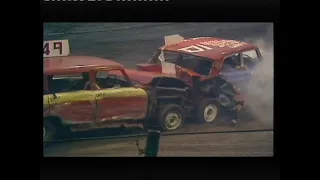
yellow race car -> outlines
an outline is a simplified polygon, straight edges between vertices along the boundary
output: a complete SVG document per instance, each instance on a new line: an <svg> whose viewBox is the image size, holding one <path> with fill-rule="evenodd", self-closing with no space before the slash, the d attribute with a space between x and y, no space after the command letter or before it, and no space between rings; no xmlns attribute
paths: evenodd
<svg viewBox="0 0 320 180"><path fill-rule="evenodd" d="M156 93L157 91L152 84L162 78L170 78L180 81L179 79L161 73L141 72L144 81L150 82L148 86L141 86L130 79L123 65L113 61L97 57L81 56L69 56L70 52L69 44L69 40L59 40L55 41L45 41L44 44L43 102L43 142L51 141L56 135L65 131L83 131L100 128L127 126L143 126L152 127L164 131L168 131L177 129L183 125L185 117L185 110L182 105L187 101L185 89L173 88L161 89L161 96ZM119 76L113 75L116 74L122 74Z"/></svg>

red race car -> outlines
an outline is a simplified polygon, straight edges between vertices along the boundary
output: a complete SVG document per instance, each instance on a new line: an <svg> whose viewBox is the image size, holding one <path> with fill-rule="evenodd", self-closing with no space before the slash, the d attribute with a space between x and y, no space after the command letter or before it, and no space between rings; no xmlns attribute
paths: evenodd
<svg viewBox="0 0 320 180"><path fill-rule="evenodd" d="M220 76L233 84L242 92L246 92L247 84L252 77L254 68L258 63L262 61L262 56L258 47L249 43L232 40L227 40L219 38L209 37L202 37L186 39L179 35L165 36L165 45L159 48L149 60L144 64L137 64L137 69L141 71L161 72L162 73L171 74L183 80L188 84L192 86L194 85L194 79L200 79L201 81L210 77Z"/></svg>

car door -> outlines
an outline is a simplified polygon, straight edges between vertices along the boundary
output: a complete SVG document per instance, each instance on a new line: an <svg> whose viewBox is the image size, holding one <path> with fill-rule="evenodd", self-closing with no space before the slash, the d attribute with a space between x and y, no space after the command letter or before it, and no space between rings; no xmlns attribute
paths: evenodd
<svg viewBox="0 0 320 180"><path fill-rule="evenodd" d="M46 95L47 96L50 108L50 113L57 116L61 117L65 123L71 124L88 123L93 123L96 117L96 106L95 95L92 90L82 90L82 88L76 89L69 88L75 84L73 77L71 81L70 79L66 78L60 78L51 80L51 84L49 86L49 90L50 87L56 91L51 91L51 93ZM81 80L82 79L76 79Z"/></svg>
<svg viewBox="0 0 320 180"><path fill-rule="evenodd" d="M133 119L142 119L147 115L148 100L146 91L142 89L137 87L133 87L133 85L128 82L127 85L124 81L124 79L118 79L117 76L109 75L110 71L101 71L97 73L97 78L100 78L97 84L100 88L100 90L95 90L95 94L97 102L98 112L98 121L118 120ZM102 77L98 74L106 74L105 77ZM108 84L105 87L104 84ZM115 71L120 71L119 69Z"/></svg>
<svg viewBox="0 0 320 180"><path fill-rule="evenodd" d="M79 91L62 93L56 93L54 96L53 94L49 95L49 99L50 109L51 113L60 117L65 121L72 123L72 124L77 123L93 123L95 119L95 108L96 106L95 97L93 92L89 90L83 90Z"/></svg>

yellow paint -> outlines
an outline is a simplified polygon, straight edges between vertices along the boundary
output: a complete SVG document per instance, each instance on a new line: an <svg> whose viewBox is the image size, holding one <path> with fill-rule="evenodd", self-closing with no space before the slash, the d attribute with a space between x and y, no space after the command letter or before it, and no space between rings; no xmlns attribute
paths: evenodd
<svg viewBox="0 0 320 180"><path fill-rule="evenodd" d="M94 91L96 95L97 100L98 100L106 98L116 98L133 97L147 97L147 95L146 91L140 88L130 87L125 87L123 88L113 88L100 90Z"/></svg>
<svg viewBox="0 0 320 180"><path fill-rule="evenodd" d="M85 101L94 101L95 99L95 95L94 91L85 90L81 90L81 91L70 92L62 93L58 93L56 94L57 98L53 98L55 97L53 95L49 95L49 103L52 105L62 104L65 103L69 103Z"/></svg>
<svg viewBox="0 0 320 180"><path fill-rule="evenodd" d="M49 100L48 99L49 95L44 95L43 98L43 107L46 108L49 106Z"/></svg>
<svg viewBox="0 0 320 180"><path fill-rule="evenodd" d="M54 105L66 103L70 103L82 101L93 101L108 98L115 98L136 97L147 97L147 95L146 91L140 88L130 87L127 87L123 88L114 88L99 90L94 91L88 90L84 90L72 92L60 93L56 93L57 98L54 98L53 94L43 96L43 104L46 108L49 104Z"/></svg>

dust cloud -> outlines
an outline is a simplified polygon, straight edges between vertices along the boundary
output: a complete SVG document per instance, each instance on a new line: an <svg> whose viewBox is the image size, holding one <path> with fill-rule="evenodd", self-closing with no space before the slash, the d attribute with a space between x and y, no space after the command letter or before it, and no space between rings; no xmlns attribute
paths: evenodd
<svg viewBox="0 0 320 180"><path fill-rule="evenodd" d="M273 27L268 29L266 36L258 39L250 40L260 48L261 53L263 57L263 61L256 67L253 75L253 79L249 82L247 103L249 112L254 116L260 121L265 124L273 124L273 117L274 111L273 113L274 97L274 66L273 33Z"/></svg>

